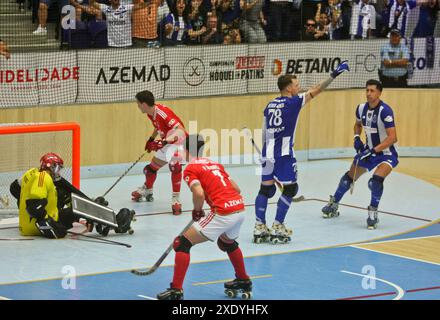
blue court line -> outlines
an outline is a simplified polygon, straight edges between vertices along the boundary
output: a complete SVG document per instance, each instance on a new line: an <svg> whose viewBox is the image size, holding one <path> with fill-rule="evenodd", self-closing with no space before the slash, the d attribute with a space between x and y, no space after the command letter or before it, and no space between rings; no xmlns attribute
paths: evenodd
<svg viewBox="0 0 440 320"><path fill-rule="evenodd" d="M436 287L440 285L440 266L350 247L326 249L284 254L278 254L248 258L244 259L249 275L273 274L271 278L254 279L254 287L253 294L255 299L269 300L274 299L336 299L372 295L396 291L390 286L381 282L373 282L366 278L356 277L342 273L341 269L359 274L374 271L375 276L396 284L406 292L402 299L415 299L421 296L431 299L440 299L440 296L436 290L414 292L408 293L407 289ZM123 272L77 277L74 284L75 290L64 290L62 280L39 281L30 283L0 285L0 296L16 299L48 299L52 300L75 299L141 299L138 295L153 297L169 286L169 282L172 278L173 266L159 268L153 275L142 277L135 276L128 272ZM233 270L228 260L191 264L184 285L185 299L196 300L227 299L223 292L223 283L194 286L193 283L208 282L233 277ZM389 295L375 298L390 299Z"/></svg>

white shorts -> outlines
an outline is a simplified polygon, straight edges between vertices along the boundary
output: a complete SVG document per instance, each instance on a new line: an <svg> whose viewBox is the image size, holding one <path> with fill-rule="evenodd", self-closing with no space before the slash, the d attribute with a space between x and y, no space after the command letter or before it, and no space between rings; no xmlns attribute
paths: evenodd
<svg viewBox="0 0 440 320"><path fill-rule="evenodd" d="M245 211L225 215L221 215L210 212L209 214L193 224L194 227L204 236L211 241L215 241L224 233L229 239L234 240L238 238L241 226L245 218Z"/></svg>
<svg viewBox="0 0 440 320"><path fill-rule="evenodd" d="M172 144L168 144L156 152L155 157L162 161L169 163L171 160L175 158L175 155L177 151L181 156L183 153L183 146L181 145ZM180 156L176 159L180 160L177 162L181 163L185 163L184 159Z"/></svg>

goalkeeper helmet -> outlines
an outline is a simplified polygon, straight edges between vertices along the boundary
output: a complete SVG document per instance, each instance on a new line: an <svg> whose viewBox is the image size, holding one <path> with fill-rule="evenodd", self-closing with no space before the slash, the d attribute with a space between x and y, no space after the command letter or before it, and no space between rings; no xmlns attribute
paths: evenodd
<svg viewBox="0 0 440 320"><path fill-rule="evenodd" d="M50 170L51 173L54 180L57 181L61 178L60 173L60 172L64 165L64 161L61 157L54 153L48 153L44 155L43 155L40 160L40 170Z"/></svg>

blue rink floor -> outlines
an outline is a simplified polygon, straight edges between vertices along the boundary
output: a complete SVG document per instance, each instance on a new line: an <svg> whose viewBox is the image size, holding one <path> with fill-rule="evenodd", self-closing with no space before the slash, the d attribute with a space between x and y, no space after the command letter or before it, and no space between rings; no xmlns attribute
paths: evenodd
<svg viewBox="0 0 440 320"><path fill-rule="evenodd" d="M283 299L379 299L383 300L400 299L429 299L440 300L440 265L365 250L348 246L348 247L331 248L281 254L277 254L246 258L245 262L249 273L253 278L254 287L253 292L254 298L260 300ZM156 272L148 276L140 277L133 275L129 271L86 276L76 278L75 289L63 289L61 280L38 281L29 283L0 285L0 295L12 299L48 299L52 300L65 299L152 299L159 292L167 287L172 276L172 267L160 267ZM223 293L223 282L231 278L232 270L228 260L191 264L184 287L186 299L209 300L229 299ZM440 224L436 224L425 229L427 235L440 234ZM418 232L419 238L424 233ZM412 238L409 233L406 238Z"/></svg>
<svg viewBox="0 0 440 320"><path fill-rule="evenodd" d="M238 241L245 257L246 268L254 283L253 296L259 300L282 299L440 299L440 264L371 251L356 247L354 243L440 236L440 188L416 178L394 172L387 180L381 205L380 222L378 230L367 230L365 221L367 216L365 208L369 203L368 175L358 181L353 195L347 194L342 201L341 216L330 220L322 219L320 210L347 169L347 162L336 160L299 162L299 195L304 195L308 201L293 203L286 218L286 224L295 230L291 243L283 245L253 244L254 209L253 204L259 185L259 179L254 167L240 167L226 169L242 189L246 207L246 217ZM40 299L59 300L116 299L137 300L154 299L157 294L169 286L173 274L174 252L170 253L158 270L149 276L140 277L129 273L132 268L150 268L190 219L191 199L187 186L183 185L181 197L184 213L179 216L170 215L170 176L166 170L158 175L155 186L155 201L151 203L132 203L129 194L144 181L142 176L126 176L108 195L109 204L116 211L123 207L135 209L138 217L133 226L135 232L133 236L110 233L107 239L131 244L132 248L105 244L85 239L68 237L60 240L49 240L35 237L33 241L0 241L0 299ZM232 267L225 253L219 251L215 243L208 242L191 248L191 264L184 283L185 299L204 300L229 299L223 293L223 283L234 276ZM117 177L82 180L82 191L91 196L99 196L115 181ZM17 227L0 225L0 238L20 239ZM279 192L268 207L268 224L272 223ZM77 225L74 231L81 232L83 226ZM67 278L73 271L77 277Z"/></svg>

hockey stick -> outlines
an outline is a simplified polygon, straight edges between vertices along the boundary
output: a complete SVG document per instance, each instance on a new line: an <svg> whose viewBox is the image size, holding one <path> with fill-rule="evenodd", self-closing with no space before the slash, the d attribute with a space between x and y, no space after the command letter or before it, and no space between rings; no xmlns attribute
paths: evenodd
<svg viewBox="0 0 440 320"><path fill-rule="evenodd" d="M34 238L0 238L0 241L25 241L34 240Z"/></svg>
<svg viewBox="0 0 440 320"><path fill-rule="evenodd" d="M139 276L144 276L149 275L155 272L157 268L158 268L168 255L171 251L173 249L174 241L173 241L162 255L151 268L146 270L147 271L143 271L140 269L136 270L136 269L131 270L131 274L132 273ZM194 221L192 220L191 220L180 233L179 236L186 232L192 225Z"/></svg>
<svg viewBox="0 0 440 320"><path fill-rule="evenodd" d="M135 162L121 175L116 181L102 196L103 197L105 197L116 185L134 166L142 159L147 152L146 150L145 152L143 152Z"/></svg>
<svg viewBox="0 0 440 320"><path fill-rule="evenodd" d="M355 164L354 171L353 181L350 186L350 194L353 194L354 186L356 178L357 170L359 159L358 159Z"/></svg>
<svg viewBox="0 0 440 320"><path fill-rule="evenodd" d="M250 134L247 134L254 148L258 154L261 160L261 155L262 155L261 151L257 145L256 144L253 138ZM304 200L305 199L302 195L298 197L293 197L292 200L294 202L299 202ZM281 192L283 191L283 185L278 181L274 179L274 181L276 185ZM242 130L248 129L245 131L249 130L247 127L243 127Z"/></svg>
<svg viewBox="0 0 440 320"><path fill-rule="evenodd" d="M71 231L67 231L67 233L72 235L79 236L96 240L101 241L105 243L111 244L124 246L128 248L131 248L132 246L128 244L120 242L110 240L98 237L90 236L80 233L73 232Z"/></svg>

